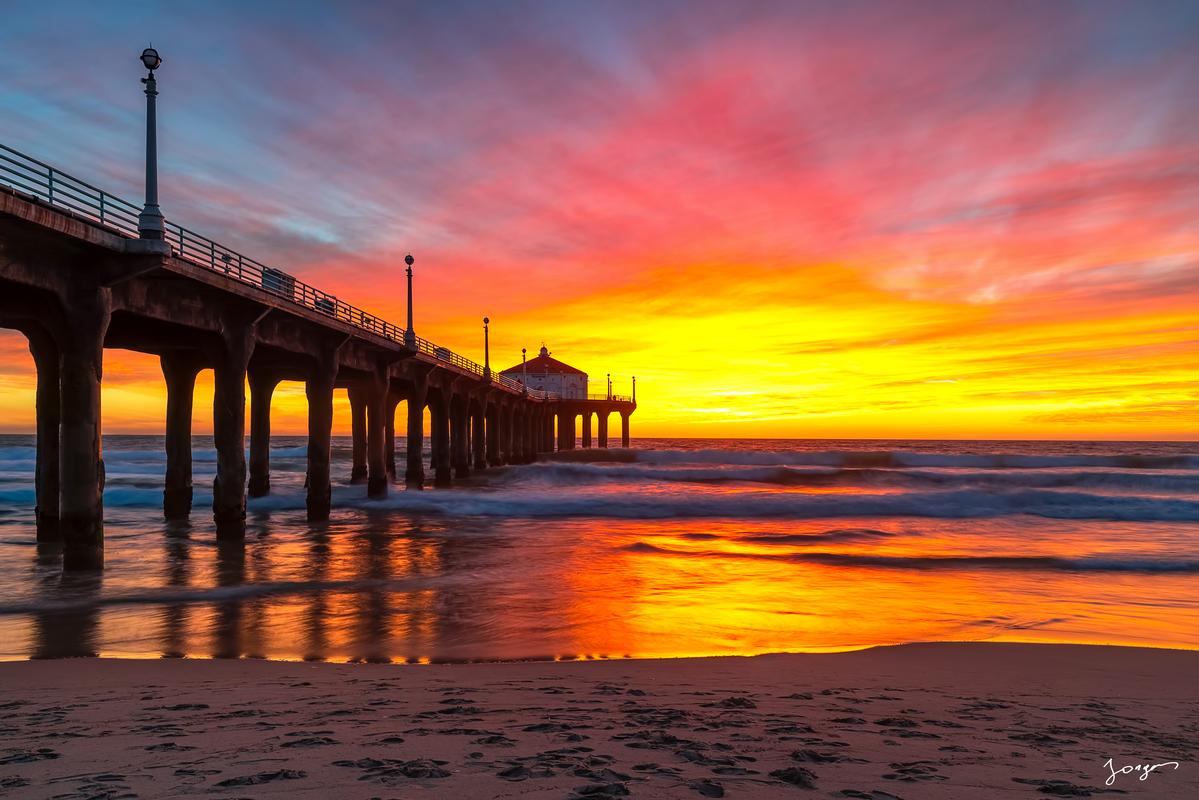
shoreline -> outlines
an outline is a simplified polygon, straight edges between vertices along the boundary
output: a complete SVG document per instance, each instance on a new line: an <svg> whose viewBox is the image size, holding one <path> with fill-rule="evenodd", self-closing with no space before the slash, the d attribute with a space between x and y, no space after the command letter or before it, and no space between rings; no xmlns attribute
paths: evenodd
<svg viewBox="0 0 1199 800"><path fill-rule="evenodd" d="M277 656L246 655L230 657L199 653L165 654L160 651L148 651L144 653L103 653L42 657L30 655L0 656L0 665L34 662L77 661L135 662L178 661L198 662L211 661L222 662L229 661L292 664L362 665L404 667L479 666L510 664L556 664L606 662L674 662L682 660L727 659L747 659L768 657L821 656L838 655L906 647L995 645L1015 645L1119 649L1199 653L1199 647L1174 644L1133 643L1113 641L1102 642L1034 641L995 638L983 640L929 640L858 645L807 650L776 650L752 653L657 655L583 655L537 656L510 658L382 658Z"/></svg>
<svg viewBox="0 0 1199 800"><path fill-rule="evenodd" d="M0 787L10 796L216 796L373 797L458 794L465 797L813 797L920 798L1079 796L1113 787L1144 798L1189 796L1199 790L1199 702L1194 689L1199 651L1150 647L980 642L880 646L842 652L652 659L606 659L428 664L426 669L394 669L401 664L199 659L66 659L0 663ZM1118 765L1179 761L1141 780L1122 774L1107 788L1106 759Z"/></svg>

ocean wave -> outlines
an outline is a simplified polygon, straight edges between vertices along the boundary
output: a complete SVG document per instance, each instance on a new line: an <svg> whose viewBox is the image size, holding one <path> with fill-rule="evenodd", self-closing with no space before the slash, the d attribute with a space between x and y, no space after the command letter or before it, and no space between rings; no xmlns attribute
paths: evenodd
<svg viewBox="0 0 1199 800"><path fill-rule="evenodd" d="M903 451L782 451L778 452L715 450L639 450L634 452L637 463L654 464L723 464L876 468L913 467L952 467L986 469L1032 469L1062 467L1111 467L1125 469L1199 469L1199 454L1067 455L998 453L994 454L958 454Z"/></svg>
<svg viewBox="0 0 1199 800"><path fill-rule="evenodd" d="M995 486L999 487L1124 489L1153 492L1199 493L1199 475L1177 470L1168 472L1077 470L1004 470L938 471L932 468L831 467L815 466L771 466L736 464L704 466L666 466L650 464L612 464L543 462L514 468L501 479L504 483L530 479L565 485L584 485L607 481L649 481L695 483L754 483L801 487L873 485L931 487Z"/></svg>
<svg viewBox="0 0 1199 800"><path fill-rule="evenodd" d="M967 569L1093 572L1177 573L1188 574L1199 573L1199 560L1167 559L1133 559L1096 557L1068 558L1052 556L989 555L985 556L947 555L897 556L822 552L780 553L755 553L740 551L692 551L667 548L645 542L638 542L620 548L628 552L717 559L728 558L782 561L830 566L908 569Z"/></svg>
<svg viewBox="0 0 1199 800"><path fill-rule="evenodd" d="M947 518L981 518L1024 514L1051 518L1123 521L1199 521L1199 501L1090 494L1044 490L994 491L966 490L894 494L816 495L764 491L718 494L677 491L669 493L557 493L515 488L509 491L401 491L377 500L368 500L359 493L335 492L335 503L366 508L386 508L409 512L482 517L672 519L701 518L803 519L896 516ZM274 496L258 500L259 507L302 508L303 498Z"/></svg>

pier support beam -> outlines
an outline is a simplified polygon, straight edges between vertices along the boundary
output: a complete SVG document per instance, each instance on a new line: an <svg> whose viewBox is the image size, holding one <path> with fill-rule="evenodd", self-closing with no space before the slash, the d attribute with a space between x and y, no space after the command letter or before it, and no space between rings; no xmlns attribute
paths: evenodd
<svg viewBox="0 0 1199 800"><path fill-rule="evenodd" d="M591 424L592 412L588 410L582 414L582 448L591 448L592 444L592 426Z"/></svg>
<svg viewBox="0 0 1199 800"><path fill-rule="evenodd" d="M520 437L520 445L521 459L522 463L531 463L534 459L535 446L533 439L533 433L532 410L527 407L522 409L520 416L520 423L519 427Z"/></svg>
<svg viewBox="0 0 1199 800"><path fill-rule="evenodd" d="M339 361L337 348L329 348L320 354L306 382L306 392L308 408L307 483L306 509L308 521L323 521L329 518L331 502L331 436L333 417L333 395L338 372Z"/></svg>
<svg viewBox="0 0 1199 800"><path fill-rule="evenodd" d="M36 455L35 478L36 506L35 511L37 541L51 541L59 539L59 488L60 356L58 347L50 333L36 324L24 329L37 372L36 405Z"/></svg>
<svg viewBox="0 0 1199 800"><path fill-rule="evenodd" d="M195 379L203 365L199 354L187 351L172 351L159 356L167 392L165 431L166 470L163 503L164 517L169 520L187 519L192 508L193 488L192 440L191 433Z"/></svg>
<svg viewBox="0 0 1199 800"><path fill-rule="evenodd" d="M353 385L348 388L348 395L351 412L352 461L350 481L352 484L365 483L367 479L367 471L366 399L367 393L361 386Z"/></svg>
<svg viewBox="0 0 1199 800"><path fill-rule="evenodd" d="M489 466L499 466L503 464L500 451L499 418L501 408L498 403L490 403L485 413L487 460Z"/></svg>
<svg viewBox="0 0 1199 800"><path fill-rule="evenodd" d="M429 404L432 428L432 447L431 460L434 473L434 485L442 487L451 485L450 422L450 405L447 390L443 389L431 398Z"/></svg>
<svg viewBox="0 0 1199 800"><path fill-rule="evenodd" d="M487 468L485 419L485 400L481 399L474 407L471 424L473 461L475 470L482 470Z"/></svg>
<svg viewBox="0 0 1199 800"><path fill-rule="evenodd" d="M521 464L525 463L525 458L523 428L524 413L522 403L512 410L512 422L511 427L512 437L511 452L512 450L511 462L515 464Z"/></svg>
<svg viewBox="0 0 1199 800"><path fill-rule="evenodd" d="M516 462L513 446L514 435L513 428L514 410L511 405L507 405L501 410L500 423L500 439L501 457L504 464L515 464Z"/></svg>
<svg viewBox="0 0 1199 800"><path fill-rule="evenodd" d="M63 566L65 570L102 568L103 564L103 489L105 477L101 441L101 389L104 339L111 317L111 292L106 289L89 288L71 297L64 305L65 326L59 341L60 360L59 505L60 527L63 543Z"/></svg>
<svg viewBox="0 0 1199 800"><path fill-rule="evenodd" d="M451 448L453 473L455 478L460 479L468 477L470 473L470 421L468 411L468 399L464 394L458 393L453 398L451 402Z"/></svg>
<svg viewBox="0 0 1199 800"><path fill-rule="evenodd" d="M385 428L384 435L385 467L389 482L395 482L397 474L396 450L395 437L395 415L399 402L404 398L396 391L388 390L385 412Z"/></svg>
<svg viewBox="0 0 1199 800"><path fill-rule="evenodd" d="M270 487L269 462L271 399L280 379L266 370L255 369L248 372L251 394L249 478L248 494L251 498L269 495Z"/></svg>
<svg viewBox="0 0 1199 800"><path fill-rule="evenodd" d="M222 323L221 346L216 351L214 361L214 398L213 415L214 437L217 453L217 470L213 491L213 511L218 539L240 540L244 538L246 510L245 403L245 386L249 361L253 353L256 337L256 323L230 313Z"/></svg>
<svg viewBox="0 0 1199 800"><path fill-rule="evenodd" d="M558 418L558 451L571 450L575 448L575 422L576 414L572 412L559 411Z"/></svg>
<svg viewBox="0 0 1199 800"><path fill-rule="evenodd" d="M621 412L622 428L622 448L629 448L630 434L630 412Z"/></svg>
<svg viewBox="0 0 1199 800"><path fill-rule="evenodd" d="M388 481L385 458L385 423L388 381L385 369L379 366L367 389L367 493L369 498L382 498L388 494Z"/></svg>
<svg viewBox="0 0 1199 800"><path fill-rule="evenodd" d="M598 438L598 447L605 450L608 446L608 431L609 411L604 410L599 412L597 416Z"/></svg>
<svg viewBox="0 0 1199 800"><path fill-rule="evenodd" d="M418 371L412 377L412 388L407 401L407 443L405 480L408 487L419 488L423 487L424 478L423 457L424 427L424 410L427 400L427 372Z"/></svg>

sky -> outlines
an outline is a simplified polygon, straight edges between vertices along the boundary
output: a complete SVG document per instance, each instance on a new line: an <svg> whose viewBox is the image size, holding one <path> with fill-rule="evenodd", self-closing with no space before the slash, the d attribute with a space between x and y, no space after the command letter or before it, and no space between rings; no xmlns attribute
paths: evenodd
<svg viewBox="0 0 1199 800"><path fill-rule="evenodd" d="M144 139L139 53L151 41L165 59L159 73L160 204L166 217L401 324L406 311L402 256L415 256L417 333L482 362L482 316L490 316L493 363L506 368L545 342L555 357L587 371L599 392L610 372L620 394L638 377L634 436L1199 439L1199 2L783 2L303 3L53 3L0 0L0 142L140 204ZM105 430L160 433L166 400L156 358L109 350L105 365ZM0 332L0 431L32 430L35 376L21 335ZM275 433L304 432L305 403L299 384L283 386L275 399ZM212 380L201 377L195 429L212 429L202 398Z"/></svg>

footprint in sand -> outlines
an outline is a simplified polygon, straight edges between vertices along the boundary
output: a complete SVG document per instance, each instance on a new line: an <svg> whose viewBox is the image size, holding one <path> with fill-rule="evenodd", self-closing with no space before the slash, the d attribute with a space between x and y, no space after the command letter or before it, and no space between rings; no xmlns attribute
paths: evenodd
<svg viewBox="0 0 1199 800"><path fill-rule="evenodd" d="M0 765L20 764L60 758L60 754L53 750L48 748L40 748L36 750L14 751L9 751L9 754L0 758Z"/></svg>
<svg viewBox="0 0 1199 800"><path fill-rule="evenodd" d="M720 783L707 779L693 781L689 785L692 789L704 797L719 798L724 797L725 793L723 786Z"/></svg>
<svg viewBox="0 0 1199 800"><path fill-rule="evenodd" d="M890 763L890 768L894 771L881 776L885 779L910 782L927 781L940 781L947 780L946 776L940 775L934 761L914 761L908 762Z"/></svg>
<svg viewBox="0 0 1199 800"><path fill-rule="evenodd" d="M810 789L816 789L815 782L817 776L811 771L802 767L793 767L795 766L773 771L769 775L779 780L798 787Z"/></svg>
<svg viewBox="0 0 1199 800"><path fill-rule="evenodd" d="M390 759L363 758L356 760L342 760L333 762L334 766L357 768L364 772L360 780L374 780L389 785L397 783L402 779L437 779L449 777L451 773L441 767L449 762L440 760L418 759L409 761Z"/></svg>
<svg viewBox="0 0 1199 800"><path fill-rule="evenodd" d="M281 769L280 770L263 772L252 775L231 778L220 781L214 784L219 787L236 787L266 784L281 780L287 780L302 779L307 777L307 773L299 770Z"/></svg>
<svg viewBox="0 0 1199 800"><path fill-rule="evenodd" d="M601 798L622 797L629 796L630 793L627 787L620 783L610 783L606 784L591 784L579 787L574 790L573 797L584 798Z"/></svg>

